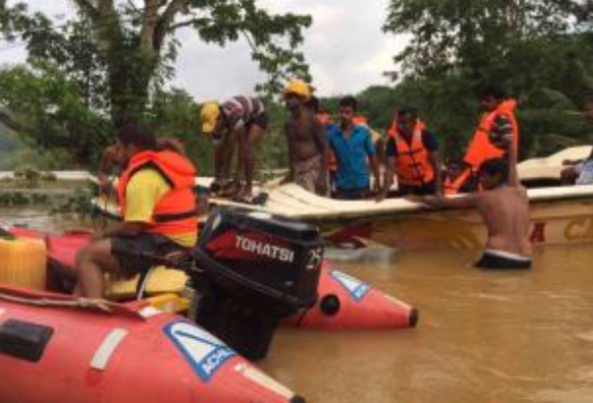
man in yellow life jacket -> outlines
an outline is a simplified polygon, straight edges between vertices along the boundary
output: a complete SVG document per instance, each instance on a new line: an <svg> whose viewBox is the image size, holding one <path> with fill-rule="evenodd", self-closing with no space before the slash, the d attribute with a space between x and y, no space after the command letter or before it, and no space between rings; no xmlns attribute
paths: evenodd
<svg viewBox="0 0 593 403"><path fill-rule="evenodd" d="M515 99L508 97L502 89L496 86L490 86L483 91L480 98L480 108L483 112L479 125L471 141L464 159L465 168L462 174L453 181L447 194L455 194L476 174L480 171L481 165L487 160L506 156L503 141L504 136L512 134L512 143L515 148L515 152L518 153L519 135L519 128L515 114L517 103Z"/></svg>
<svg viewBox="0 0 593 403"><path fill-rule="evenodd" d="M379 200L385 199L393 182L394 174L398 176L398 194L405 195L424 195L441 193L440 158L438 148L438 142L435 135L425 129L425 125L418 119L417 112L413 109L403 109L398 112L395 125L390 132L386 150L386 166L384 184Z"/></svg>
<svg viewBox="0 0 593 403"><path fill-rule="evenodd" d="M118 192L122 214L124 221L119 226L108 232L79 252L76 261L76 267L79 278L74 294L91 298L102 298L105 273L130 275L149 270L153 263L140 256L144 253L162 256L194 247L197 240L197 214L196 201L193 190L196 169L189 161L179 153L167 150L157 151L157 142L153 132L147 126L129 124L118 130L118 150L121 164L126 167L119 181Z"/></svg>

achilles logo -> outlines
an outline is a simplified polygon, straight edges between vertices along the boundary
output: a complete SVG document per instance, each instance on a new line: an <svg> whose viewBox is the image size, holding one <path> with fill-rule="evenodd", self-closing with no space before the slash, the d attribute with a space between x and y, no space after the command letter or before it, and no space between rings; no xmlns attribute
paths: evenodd
<svg viewBox="0 0 593 403"><path fill-rule="evenodd" d="M257 241L237 235L236 238L236 247L242 250L255 253L266 257L284 262L293 262L294 258L294 252L289 249Z"/></svg>

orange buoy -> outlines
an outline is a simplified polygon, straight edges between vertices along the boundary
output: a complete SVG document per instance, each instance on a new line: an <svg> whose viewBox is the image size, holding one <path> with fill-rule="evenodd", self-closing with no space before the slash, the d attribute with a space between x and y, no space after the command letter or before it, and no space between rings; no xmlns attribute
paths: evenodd
<svg viewBox="0 0 593 403"><path fill-rule="evenodd" d="M315 306L299 316L291 318L286 322L299 327L326 329L390 329L416 327L419 317L417 309L375 289L370 285L332 267L331 263L325 262L321 273L318 291L319 298Z"/></svg>
<svg viewBox="0 0 593 403"><path fill-rule="evenodd" d="M257 369L212 335L177 315L163 313L147 306L109 304L112 313L104 313L77 305L77 299L63 295L34 292L0 285L0 371L2 378L0 385L0 402L39 403L53 402L68 403L128 403L132 402L153 403L171 402L188 403L201 401L223 403L296 403L305 401Z"/></svg>

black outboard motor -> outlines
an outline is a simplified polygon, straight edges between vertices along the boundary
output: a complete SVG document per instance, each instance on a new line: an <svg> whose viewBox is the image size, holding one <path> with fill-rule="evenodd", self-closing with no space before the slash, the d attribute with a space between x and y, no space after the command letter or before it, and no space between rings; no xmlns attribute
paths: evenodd
<svg viewBox="0 0 593 403"><path fill-rule="evenodd" d="M263 359L266 355L274 332L282 318L296 314L313 306L317 298L317 289L323 253L322 242L317 228L302 223L278 219L264 213L242 213L226 209L219 209L212 213L201 232L200 245L193 253L196 271L191 277L190 286L195 292L195 304L190 311L190 318L217 336L248 359L255 360Z"/></svg>

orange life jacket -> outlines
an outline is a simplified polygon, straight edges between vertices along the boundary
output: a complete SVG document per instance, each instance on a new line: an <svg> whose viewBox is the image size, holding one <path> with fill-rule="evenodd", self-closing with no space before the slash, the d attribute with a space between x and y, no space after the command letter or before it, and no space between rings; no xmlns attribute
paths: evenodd
<svg viewBox="0 0 593 403"><path fill-rule="evenodd" d="M443 191L445 195L453 195L458 194L460 190L469 179L471 178L472 172L470 168L465 168L455 179L451 179L451 177L447 175L443 184Z"/></svg>
<svg viewBox="0 0 593 403"><path fill-rule="evenodd" d="M518 124L515 115L515 111L518 103L512 98L501 103L494 111L484 114L470 144L466 155L464 161L471 166L473 170L478 171L483 163L487 160L493 158L501 158L505 153L505 151L497 147L490 141L489 136L497 118L503 115L511 123L513 130L513 141L515 150L518 150L519 133Z"/></svg>
<svg viewBox="0 0 593 403"><path fill-rule="evenodd" d="M337 172L337 159L333 151L330 148L329 153L328 157L327 155L328 163L328 170L333 173ZM326 126L332 123L331 115L327 113L318 113L317 116L318 121L325 126Z"/></svg>
<svg viewBox="0 0 593 403"><path fill-rule="evenodd" d="M390 138L395 138L395 137L398 132L398 125L397 118L395 118L387 132L387 136ZM416 124L420 126L422 130L426 130L426 125L419 119L418 119Z"/></svg>
<svg viewBox="0 0 593 403"><path fill-rule="evenodd" d="M155 168L164 178L172 189L158 201L154 211L149 232L167 235L190 233L197 230L198 225L196 200L193 191L196 170L192 163L179 154L171 151L146 151L137 154L131 159L126 170L121 176L118 187L118 193L122 214L125 214L126 196L126 188L132 176L141 169L148 167Z"/></svg>
<svg viewBox="0 0 593 403"><path fill-rule="evenodd" d="M429 158L429 152L423 144L423 137L424 129L422 124L418 123L415 128L411 140L411 145L407 142L397 129L393 133L397 151L397 155L395 161L395 170L399 184L407 186L421 186L429 183L433 181L435 177L434 169Z"/></svg>
<svg viewBox="0 0 593 403"><path fill-rule="evenodd" d="M358 115L353 117L352 122L355 125L367 125L368 127L368 120L366 117L361 115Z"/></svg>

